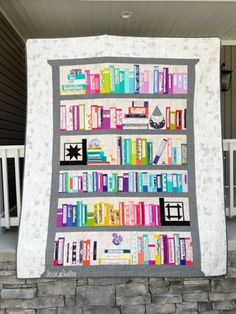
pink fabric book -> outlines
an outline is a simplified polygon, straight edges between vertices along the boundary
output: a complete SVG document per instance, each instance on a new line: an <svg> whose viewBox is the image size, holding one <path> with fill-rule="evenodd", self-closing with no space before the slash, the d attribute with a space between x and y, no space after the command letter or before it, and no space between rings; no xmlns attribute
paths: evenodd
<svg viewBox="0 0 236 314"><path fill-rule="evenodd" d="M62 224L63 216L63 212L61 208L59 208L57 212L57 216L56 227L63 227L63 222Z"/></svg>
<svg viewBox="0 0 236 314"><path fill-rule="evenodd" d="M187 94L187 73L173 73L173 94Z"/></svg>
<svg viewBox="0 0 236 314"><path fill-rule="evenodd" d="M90 78L91 80L90 74L90 70L85 70L86 78L86 94L91 94L91 85Z"/></svg>
<svg viewBox="0 0 236 314"><path fill-rule="evenodd" d="M103 114L103 129L110 129L110 110L108 109L104 109Z"/></svg>
<svg viewBox="0 0 236 314"><path fill-rule="evenodd" d="M168 265L175 265L176 257L175 247L174 238L172 237L167 237L168 249Z"/></svg>
<svg viewBox="0 0 236 314"><path fill-rule="evenodd" d="M78 120L79 114L78 115L79 107L77 106L73 106L73 130L79 130L79 125L78 127L79 118Z"/></svg>
<svg viewBox="0 0 236 314"><path fill-rule="evenodd" d="M119 129L123 129L123 110L121 109L116 109L116 128Z"/></svg>
<svg viewBox="0 0 236 314"><path fill-rule="evenodd" d="M173 94L173 74L169 73L168 76L168 94Z"/></svg>
<svg viewBox="0 0 236 314"><path fill-rule="evenodd" d="M149 89L150 75L150 71L146 70L145 70L143 74L144 75L143 88L143 93L149 94L148 93L150 92Z"/></svg>
<svg viewBox="0 0 236 314"><path fill-rule="evenodd" d="M103 173L98 173L98 186L99 184L98 188L99 192L103 192Z"/></svg>
<svg viewBox="0 0 236 314"><path fill-rule="evenodd" d="M94 76L95 84L95 93L98 94L100 93L100 75L99 74L95 74Z"/></svg>

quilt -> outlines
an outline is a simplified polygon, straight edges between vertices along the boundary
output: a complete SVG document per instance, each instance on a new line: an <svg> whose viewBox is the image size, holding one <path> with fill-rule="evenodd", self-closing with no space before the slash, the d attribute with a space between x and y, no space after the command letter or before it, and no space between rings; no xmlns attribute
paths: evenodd
<svg viewBox="0 0 236 314"><path fill-rule="evenodd" d="M197 277L223 275L226 271L226 239L224 207L220 96L220 41L215 38L141 38L106 36L63 39L36 39L27 41L28 104L23 197L17 256L17 274L19 278L109 276Z"/></svg>

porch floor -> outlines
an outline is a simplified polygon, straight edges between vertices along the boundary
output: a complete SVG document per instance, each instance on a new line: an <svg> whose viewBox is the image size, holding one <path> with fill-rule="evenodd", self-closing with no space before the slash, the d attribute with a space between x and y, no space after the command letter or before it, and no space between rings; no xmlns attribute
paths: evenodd
<svg viewBox="0 0 236 314"><path fill-rule="evenodd" d="M16 259L16 252L18 236L18 227L14 227L9 230L3 231L3 232L0 236L0 262L4 262L15 261Z"/></svg>

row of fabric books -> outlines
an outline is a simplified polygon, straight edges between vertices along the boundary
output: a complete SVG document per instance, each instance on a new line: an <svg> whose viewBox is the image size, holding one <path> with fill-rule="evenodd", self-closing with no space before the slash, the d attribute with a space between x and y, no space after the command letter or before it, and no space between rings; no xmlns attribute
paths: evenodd
<svg viewBox="0 0 236 314"><path fill-rule="evenodd" d="M95 138L88 137L80 140L76 137L77 143L73 142L73 137L69 142L65 143L61 142L61 149L64 155L64 160L59 161L61 165L120 165L131 166L162 165L187 165L187 152L186 137L184 136L163 138L163 136L138 137L132 136L131 137L125 136L108 137L104 136L98 136ZM113 148L113 152L116 151L115 155L111 154L111 147ZM63 141L67 140L64 136Z"/></svg>
<svg viewBox="0 0 236 314"><path fill-rule="evenodd" d="M165 122L166 130L182 130L186 129L186 123L187 119L186 118L187 114L187 110L186 108L184 109L171 110L171 107L167 106L169 107L166 107L166 118Z"/></svg>
<svg viewBox="0 0 236 314"><path fill-rule="evenodd" d="M63 203L57 211L57 227L76 227L113 226L149 226L174 225L177 220L184 222L182 225L189 225L189 212L188 208L184 206L184 202L172 200L171 202L167 201L163 198L156 199L154 203L150 203L143 201L120 201L117 205L110 201L104 202L105 201L100 201L88 204L82 200L75 201L72 203Z"/></svg>
<svg viewBox="0 0 236 314"><path fill-rule="evenodd" d="M110 65L100 69L98 73L94 73L89 69L84 70L80 68L71 69L67 76L66 80L61 85L61 95L75 94L75 95L98 94L178 94L187 94L188 87L187 72L172 72L169 67L157 66L152 66L152 69L148 70L142 65L136 64L131 67L127 68L121 66L117 67Z"/></svg>
<svg viewBox="0 0 236 314"><path fill-rule="evenodd" d="M97 172L98 171L88 172L85 171L71 176L69 172L61 172L59 175L59 193L74 193L97 192L103 193L104 192L170 192L177 193L188 192L188 175L184 173L161 173L135 172L130 171L130 172L121 173L115 172L111 173Z"/></svg>
<svg viewBox="0 0 236 314"><path fill-rule="evenodd" d="M179 265L186 266L193 266L193 257L192 240L190 234L172 233L157 233L153 234L149 233L134 233L128 245L119 245L119 244L123 242L123 234L112 233L113 243L118 243L118 245L108 246L103 244L103 238L95 239L91 237L83 238L79 233L77 239L70 239L67 235L56 237L54 244L54 266L83 266L85 267L99 265L135 265L158 266L164 265L173 266Z"/></svg>
<svg viewBox="0 0 236 314"><path fill-rule="evenodd" d="M161 157L164 151L167 152L165 160L162 159L162 163L170 165L182 165L187 163L187 152L186 145L182 138L175 138L175 142L173 142L172 138L163 138L161 142L157 148L156 148L153 140L147 140L147 138L141 137L135 139L131 138L124 138L120 135L117 139L117 163L121 165L156 165L161 163Z"/></svg>
<svg viewBox="0 0 236 314"><path fill-rule="evenodd" d="M186 108L173 110L169 105L164 108L165 112L164 113L160 110L159 106L155 106L152 111L149 110L148 101L140 102L142 101L132 101L132 105L126 109L114 106L106 107L102 105L96 105L92 104L87 106L83 104L75 105L60 105L60 130L63 131L90 130L107 130L112 129L112 130L135 129L150 129L181 130L186 129Z"/></svg>
<svg viewBox="0 0 236 314"><path fill-rule="evenodd" d="M89 208L93 211L88 211L88 204L86 204L82 201L77 201L76 205L70 204L62 204L62 208L59 208L57 214L57 227L83 227L106 226L157 226L161 225L160 220L160 206L157 204L144 204L144 202L134 203L136 202L131 201L127 203L123 202L119 202L119 206L117 209L112 203L106 202L101 202L95 203Z"/></svg>

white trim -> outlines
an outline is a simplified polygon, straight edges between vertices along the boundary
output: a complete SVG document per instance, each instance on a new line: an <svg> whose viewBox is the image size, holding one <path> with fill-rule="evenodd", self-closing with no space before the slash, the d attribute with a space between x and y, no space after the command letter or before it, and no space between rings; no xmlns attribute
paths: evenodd
<svg viewBox="0 0 236 314"><path fill-rule="evenodd" d="M233 188L234 180L234 159L233 161L234 155L234 150L232 146L233 145L230 145L229 150L229 162L230 176L229 181L230 199L230 216L234 215L233 214L234 199L234 186Z"/></svg>
<svg viewBox="0 0 236 314"><path fill-rule="evenodd" d="M9 229L10 229L10 227L17 226L19 226L19 217L9 217L9 221L5 218L0 218L0 223L1 227L5 227ZM9 225L9 228L8 226Z"/></svg>
<svg viewBox="0 0 236 314"><path fill-rule="evenodd" d="M228 240L228 252L232 251L236 251L236 240Z"/></svg>
<svg viewBox="0 0 236 314"><path fill-rule="evenodd" d="M233 40L222 40L221 42L222 46L235 46L236 44L236 40L232 39Z"/></svg>
<svg viewBox="0 0 236 314"><path fill-rule="evenodd" d="M18 153L18 158L23 158L24 156L24 150L25 146L21 145L17 145L13 146L0 146L0 157L1 159L3 155L5 156L6 154L6 158L15 158L16 154L16 150Z"/></svg>
<svg viewBox="0 0 236 314"><path fill-rule="evenodd" d="M9 229L10 228L10 224L9 205L9 200L8 181L8 175L7 160L7 156L6 152L8 151L2 151L1 160L2 158L2 167L3 185L3 189L4 207L4 224L2 224L0 225ZM2 219L1 218L1 223L2 223Z"/></svg>
<svg viewBox="0 0 236 314"><path fill-rule="evenodd" d="M21 194L20 177L20 166L19 162L20 154L20 150L15 150L15 155L14 159L15 167L15 175L16 193L16 199L17 207L16 205L17 213L17 217L20 217L21 207Z"/></svg>
<svg viewBox="0 0 236 314"><path fill-rule="evenodd" d="M153 0L149 0L149 2L206 2L206 0ZM236 2L236 0L207 0L209 2ZM130 2L140 2L144 0L142 0L130 0ZM87 0L87 2L100 2L97 0ZM103 0L106 2L114 2L118 0L116 0ZM82 2L85 0L71 0L70 1ZM128 0L119 0L119 2L123 2Z"/></svg>

